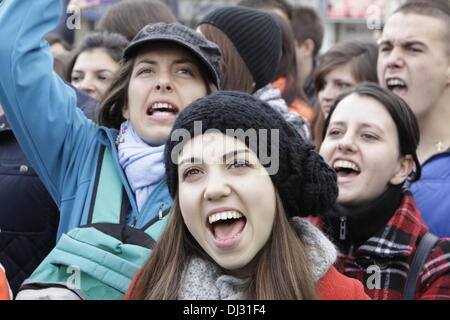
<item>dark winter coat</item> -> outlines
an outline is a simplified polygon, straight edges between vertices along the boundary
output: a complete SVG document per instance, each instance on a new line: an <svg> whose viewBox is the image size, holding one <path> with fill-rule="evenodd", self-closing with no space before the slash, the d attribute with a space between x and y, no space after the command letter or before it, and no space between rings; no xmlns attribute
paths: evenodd
<svg viewBox="0 0 450 320"><path fill-rule="evenodd" d="M59 210L51 197L22 151L4 115L0 119L0 263L4 266L13 294L16 294L21 284L35 269L55 245L56 236L59 220ZM84 111L86 116L93 119L95 113L94 109L96 102L83 92L77 91L78 106Z"/></svg>

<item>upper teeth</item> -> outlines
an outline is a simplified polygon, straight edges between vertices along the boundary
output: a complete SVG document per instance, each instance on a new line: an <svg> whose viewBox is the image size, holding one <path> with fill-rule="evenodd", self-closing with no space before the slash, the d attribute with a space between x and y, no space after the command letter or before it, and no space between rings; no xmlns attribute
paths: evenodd
<svg viewBox="0 0 450 320"><path fill-rule="evenodd" d="M399 79L389 79L386 83L388 84L386 85L393 86L406 86L405 82Z"/></svg>
<svg viewBox="0 0 450 320"><path fill-rule="evenodd" d="M335 162L333 166L334 169L341 168L348 168L359 172L360 170L358 166L352 162L343 160L339 160Z"/></svg>
<svg viewBox="0 0 450 320"><path fill-rule="evenodd" d="M217 221L221 220L234 219L238 219L243 217L244 216L240 213L235 211L223 211L225 212L221 212L210 215L208 219L209 219L209 223L211 224Z"/></svg>
<svg viewBox="0 0 450 320"><path fill-rule="evenodd" d="M172 110L176 109L170 104L166 103L157 103L153 104L152 108L155 110L160 109L174 109Z"/></svg>

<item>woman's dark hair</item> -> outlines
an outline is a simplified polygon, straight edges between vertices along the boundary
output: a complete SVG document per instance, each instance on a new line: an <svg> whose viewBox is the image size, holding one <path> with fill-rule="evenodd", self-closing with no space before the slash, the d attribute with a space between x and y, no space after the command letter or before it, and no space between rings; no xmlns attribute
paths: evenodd
<svg viewBox="0 0 450 320"><path fill-rule="evenodd" d="M373 42L348 41L344 41L335 45L326 52L319 60L318 67L313 82L316 89L316 94L323 88L326 75L338 67L349 64L353 76L357 83L370 82L378 83L377 69L378 49L377 45ZM313 141L318 151L322 142L322 134L325 118L321 109L317 104L315 109L312 124Z"/></svg>
<svg viewBox="0 0 450 320"><path fill-rule="evenodd" d="M338 66L350 64L351 71L353 76L358 83L366 81L378 83L378 79L376 67L378 56L378 48L375 42L347 41L338 43L327 51L324 55L319 58L319 62L314 81L314 85L318 93L323 88L325 76Z"/></svg>
<svg viewBox="0 0 450 320"><path fill-rule="evenodd" d="M102 32L118 33L124 35L130 42L138 32L145 26L150 23L155 23L159 22L172 23L177 21L177 20L170 8L164 3L160 1L146 0L127 0L123 1L120 1L109 8L99 21L96 30Z"/></svg>
<svg viewBox="0 0 450 320"><path fill-rule="evenodd" d="M220 65L223 72L223 77L221 83L221 90L230 90L246 92L252 94L255 90L255 82L250 71L233 43L223 31L211 24L207 23L204 23L199 25L200 30L205 38L215 43L219 46L221 53Z"/></svg>
<svg viewBox="0 0 450 320"><path fill-rule="evenodd" d="M48 42L50 46L51 46L56 43L60 43L64 48L64 49L68 51L72 50L72 46L58 33L54 32L50 32L45 35L45 38Z"/></svg>
<svg viewBox="0 0 450 320"><path fill-rule="evenodd" d="M119 63L122 57L124 49L128 46L129 42L125 37L120 34L115 33L97 32L93 32L88 34L87 34L78 47L71 53L71 57L67 65L66 80L70 82L71 76L72 71L77 59L80 54L86 51L97 49L102 49L115 61Z"/></svg>
<svg viewBox="0 0 450 320"><path fill-rule="evenodd" d="M286 0L242 0L237 3L238 6L242 6L256 9L265 10L274 10L278 9L279 10L290 20L292 19L292 13L293 9L291 4Z"/></svg>
<svg viewBox="0 0 450 320"><path fill-rule="evenodd" d="M299 98L304 101L308 101L306 95L301 88L303 88L303 84L299 84L296 54L295 47L295 38L291 24L279 15L272 11L268 11L277 22L281 30L282 38L282 53L275 76L274 81L282 77L286 77L286 86L282 93L282 97L286 102L289 107L295 99Z"/></svg>
<svg viewBox="0 0 450 320"><path fill-rule="evenodd" d="M322 134L322 139L324 139L329 125L330 120L338 104L345 98L353 94L356 94L362 97L367 97L372 98L382 104L390 115L396 126L397 130L400 149L400 154L404 156L407 155L411 155L415 164L415 169L414 176L411 180L411 182L417 181L421 175L421 165L416 152L420 139L420 134L417 120L412 110L404 100L389 90L382 87L375 83L362 83L351 89L339 95L331 109L327 118L326 118Z"/></svg>

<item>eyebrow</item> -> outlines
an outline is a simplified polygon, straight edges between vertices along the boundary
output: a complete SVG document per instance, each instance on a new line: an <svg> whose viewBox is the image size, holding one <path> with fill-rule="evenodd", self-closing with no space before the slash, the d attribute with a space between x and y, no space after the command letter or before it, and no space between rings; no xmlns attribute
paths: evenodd
<svg viewBox="0 0 450 320"><path fill-rule="evenodd" d="M251 152L247 149L242 149L238 150L235 150L227 153L222 156L222 161L224 161L230 157L231 156L236 157L238 154L245 153L249 154ZM202 159L201 159L197 157L189 157L180 161L178 165L179 167L184 164L189 163L202 163Z"/></svg>
<svg viewBox="0 0 450 320"><path fill-rule="evenodd" d="M359 125L359 126L367 128L375 128L381 132L385 132L377 125L372 123L363 123ZM340 126L344 126L347 124L343 121L338 121L334 122L330 122L329 126L334 125Z"/></svg>
<svg viewBox="0 0 450 320"><path fill-rule="evenodd" d="M334 122L330 122L329 125L330 126L332 125L345 126L345 122L341 121L332 121Z"/></svg>
<svg viewBox="0 0 450 320"><path fill-rule="evenodd" d="M385 131L381 129L378 125L371 123L362 123L361 126L363 127L374 128L381 132L383 132Z"/></svg>
<svg viewBox="0 0 450 320"><path fill-rule="evenodd" d="M241 149L239 150L235 150L227 153L223 155L222 160L224 161L230 157L231 156L235 157L239 154L241 153L245 153L249 154L250 153L248 149Z"/></svg>
<svg viewBox="0 0 450 320"><path fill-rule="evenodd" d="M426 45L424 42L417 40L407 40L403 41L400 41L400 46L405 47L416 45L418 45L426 47ZM384 45L394 45L392 41L390 40L384 40L380 39L378 42L378 44L379 46Z"/></svg>
<svg viewBox="0 0 450 320"><path fill-rule="evenodd" d="M93 72L98 73L105 72L114 73L114 71L107 69L99 69L101 70L96 70ZM85 73L85 71L76 69L72 70L72 73Z"/></svg>

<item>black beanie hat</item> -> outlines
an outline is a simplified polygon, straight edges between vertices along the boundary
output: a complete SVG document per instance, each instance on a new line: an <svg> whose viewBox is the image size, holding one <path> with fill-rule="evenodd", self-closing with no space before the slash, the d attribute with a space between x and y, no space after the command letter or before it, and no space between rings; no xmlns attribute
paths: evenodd
<svg viewBox="0 0 450 320"><path fill-rule="evenodd" d="M216 27L226 34L235 47L247 66L256 84L255 91L273 81L280 60L282 47L282 39L281 30L276 21L270 14L254 9L236 6L234 7L224 7L214 10L203 18L197 25L210 24Z"/></svg>
<svg viewBox="0 0 450 320"><path fill-rule="evenodd" d="M178 115L166 145L164 156L167 182L170 194L174 198L178 188L178 180L177 153L185 143L196 135L202 134L209 129L215 129L225 134L231 135L243 141L251 149L255 152L261 161L261 155L269 156L278 151L278 170L273 173L268 172L281 198L285 210L288 217L300 216L302 217L323 215L334 204L337 197L338 191L335 172L327 165L319 154L315 151L313 145L304 141L294 128L276 111L264 102L246 93L231 91L220 91L199 99L193 102ZM245 132L250 129L256 130L258 138L262 128L266 130L267 141L272 141L272 129L277 129L279 138L276 144L266 143L268 150L254 150L246 138L240 139L242 135L231 134L227 129L241 129ZM183 129L190 134L180 141L180 131L174 132L178 129ZM198 127L198 121L201 121L201 131ZM271 150L272 146L279 150ZM267 170L268 165L263 164Z"/></svg>

